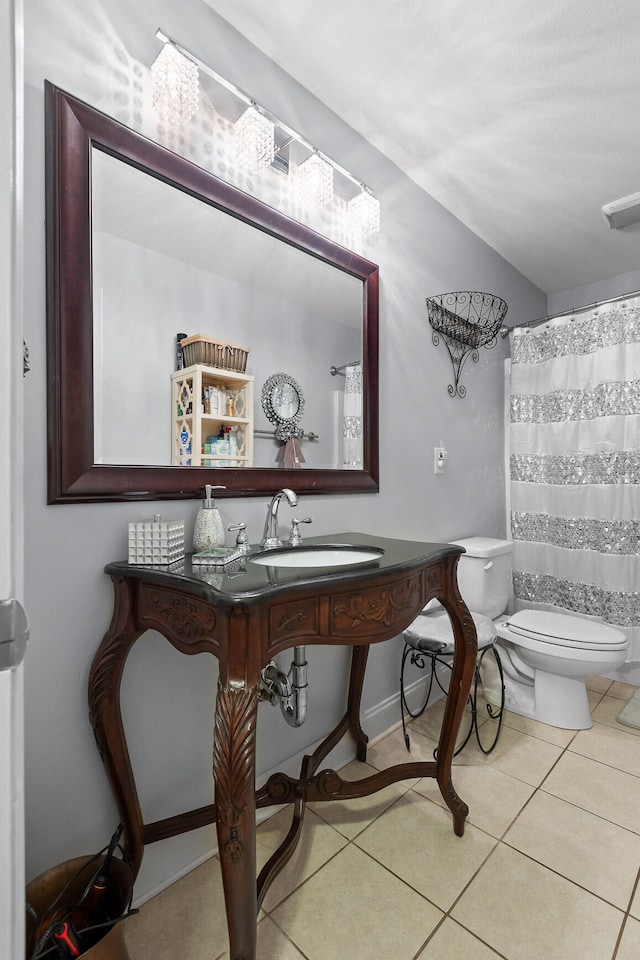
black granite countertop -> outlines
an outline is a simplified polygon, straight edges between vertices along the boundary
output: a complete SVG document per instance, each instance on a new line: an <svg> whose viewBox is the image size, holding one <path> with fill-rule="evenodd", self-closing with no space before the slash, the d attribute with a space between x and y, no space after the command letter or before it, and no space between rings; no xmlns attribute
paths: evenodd
<svg viewBox="0 0 640 960"><path fill-rule="evenodd" d="M453 544L410 541L357 533L339 533L306 538L299 549L321 545L346 545L381 549L383 554L374 560L341 567L293 567L260 565L251 561L251 557L264 552L260 545L253 545L249 554L224 566L204 566L191 563L191 554L171 565L154 566L130 564L124 561L106 564L105 572L114 577L120 576L173 587L205 598L217 606L253 605L281 592L304 590L321 582L333 585L374 581L387 574L408 573L425 566L425 561L436 561L445 557L463 554L463 548ZM281 549L291 549L285 544ZM277 551L268 551L275 555Z"/></svg>

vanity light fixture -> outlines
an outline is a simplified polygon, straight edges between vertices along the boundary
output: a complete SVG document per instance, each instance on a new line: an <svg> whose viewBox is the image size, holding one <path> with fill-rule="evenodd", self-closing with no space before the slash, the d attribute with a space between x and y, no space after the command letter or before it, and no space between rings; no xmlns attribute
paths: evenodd
<svg viewBox="0 0 640 960"><path fill-rule="evenodd" d="M275 124L254 106L249 106L235 123L234 129L236 156L249 171L256 173L268 166L273 162L275 154L275 142L274 138Z"/></svg>
<svg viewBox="0 0 640 960"><path fill-rule="evenodd" d="M322 206L329 202L333 193L333 167L315 151L298 166L297 173L301 200L304 206L318 205Z"/></svg>
<svg viewBox="0 0 640 960"><path fill-rule="evenodd" d="M362 192L348 202L347 209L352 232L359 233L365 237L378 232L380 224L380 203L367 188L363 186Z"/></svg>
<svg viewBox="0 0 640 960"><path fill-rule="evenodd" d="M302 146L310 155L297 166L302 204L325 204L332 198L334 174L338 174L358 188L360 193L346 203L349 228L354 234L365 237L377 232L380 226L380 205L370 189L347 170L320 151L299 133L278 118L242 90L216 72L191 52L158 29L155 36L165 45L151 67L154 78L153 102L168 120L184 123L194 114L198 99L198 71L211 78L245 104L247 108L235 124L234 133L238 158L252 173L265 168L276 159L275 135L276 128L284 134L285 140L278 150L294 141ZM181 55L183 62L177 60ZM180 64L176 69L174 62Z"/></svg>
<svg viewBox="0 0 640 960"><path fill-rule="evenodd" d="M189 121L195 113L198 105L199 85L198 67L195 62L167 40L151 66L152 86L152 101L160 117L172 123L181 125Z"/></svg>

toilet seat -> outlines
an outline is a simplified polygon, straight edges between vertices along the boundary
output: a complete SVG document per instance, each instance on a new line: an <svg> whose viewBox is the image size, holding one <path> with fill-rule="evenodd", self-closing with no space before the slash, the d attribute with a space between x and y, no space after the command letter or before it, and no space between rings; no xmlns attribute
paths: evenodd
<svg viewBox="0 0 640 960"><path fill-rule="evenodd" d="M628 644L626 636L620 631L605 624L574 616L538 610L522 610L509 617L504 625L516 636L562 648L589 651L609 651L624 650Z"/></svg>

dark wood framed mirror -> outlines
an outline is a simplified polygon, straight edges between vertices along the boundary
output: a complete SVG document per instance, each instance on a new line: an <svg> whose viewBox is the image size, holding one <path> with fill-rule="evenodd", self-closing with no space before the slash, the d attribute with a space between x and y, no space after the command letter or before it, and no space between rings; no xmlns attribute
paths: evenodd
<svg viewBox="0 0 640 960"><path fill-rule="evenodd" d="M224 496L271 494L284 486L315 494L374 492L378 491L378 267L183 158L46 82L46 186L48 411L48 503L58 503L197 498L207 483L225 485ZM171 457L144 451L147 435L161 434L170 448L170 378L177 330L206 334L223 313L232 322L221 307L193 320L189 329L182 317L170 316L174 336L169 337L157 310L150 321L139 293L133 317L127 317L126 284L131 262L116 268L119 308L113 320L99 308L96 259L102 244L95 235L101 211L120 205L124 217L130 205L120 186L98 205L95 195L104 160L127 178L133 176L136 196L145 193L144 185L170 192L167 208L151 199L157 222L150 227L157 234L163 222L174 235L184 224L187 228L180 251L191 242L214 257L227 249L226 230L245 229L241 255L233 267L233 283L246 287L268 259L268 276L302 278L299 286L312 288L319 281L330 304L326 275L336 279L336 291L347 285L350 314L357 313L355 324L362 375L362 469L343 468L336 458L331 466L328 455L316 465L311 454L303 469L290 470L276 466L276 442L249 466L172 466ZM287 312L273 310L273 293L268 311L261 303L264 342L253 339L251 357L260 373L261 355L270 353L263 366L272 370L274 350L290 359L295 342L300 342L300 357L309 357L309 369L291 369L304 389L308 416L313 410L313 396L325 392L318 371L311 366L317 352L313 337L332 342L325 319L315 320L315 329L289 331L287 317L304 309L296 305ZM104 399L115 391L113 369L103 359L110 353L131 362L161 350L162 376L156 376L157 401L144 371L140 378L142 387L112 407ZM193 241L201 211L217 216L216 226L204 226L206 242ZM167 274L155 267L151 278L141 278L141 291L148 291ZM108 453L108 434L113 433L114 419L124 444ZM268 254L260 253L253 263L254 239L271 244ZM171 205L177 195L190 206L184 215ZM126 364L120 380L128 385L133 378ZM337 379L323 369L329 393ZM337 362L346 359L336 338ZM306 280L306 265L318 277ZM133 228L147 216L133 216ZM182 294L171 290L178 304ZM262 382L256 375L258 398ZM224 336L234 340L231 327ZM235 341L247 342L242 332ZM354 323L350 315L342 326Z"/></svg>

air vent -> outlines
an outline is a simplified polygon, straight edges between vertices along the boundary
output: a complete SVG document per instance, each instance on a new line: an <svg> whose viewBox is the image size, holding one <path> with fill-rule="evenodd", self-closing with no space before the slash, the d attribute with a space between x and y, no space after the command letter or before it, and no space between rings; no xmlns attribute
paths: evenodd
<svg viewBox="0 0 640 960"><path fill-rule="evenodd" d="M610 229L621 229L640 222L640 192L626 196L618 200L607 203L602 206L602 214L605 221L609 225Z"/></svg>

